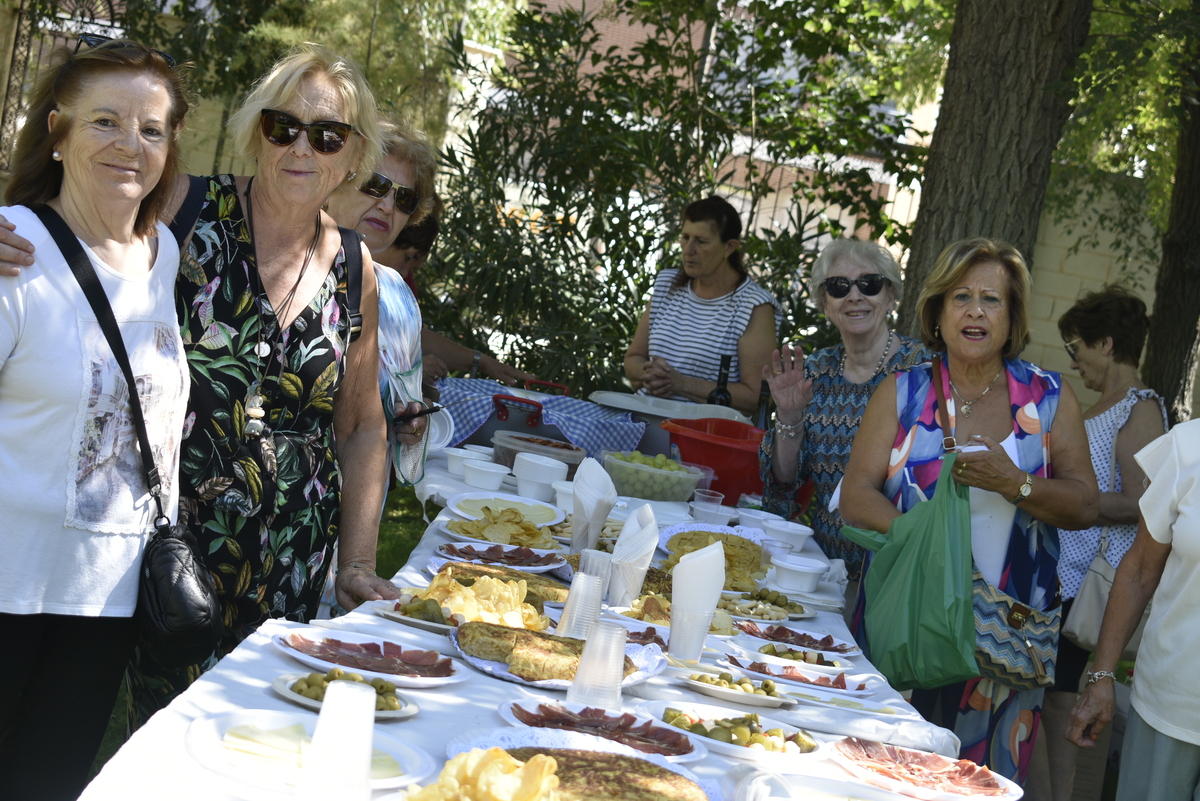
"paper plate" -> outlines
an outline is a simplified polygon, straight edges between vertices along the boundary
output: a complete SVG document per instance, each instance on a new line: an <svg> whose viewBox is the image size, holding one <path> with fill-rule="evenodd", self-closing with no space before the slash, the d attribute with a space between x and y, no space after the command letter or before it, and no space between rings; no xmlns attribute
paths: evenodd
<svg viewBox="0 0 1200 801"><path fill-rule="evenodd" d="M757 650L768 642L744 634L740 634L729 641L728 645L736 651L756 661L762 661L772 665L785 666L801 666L808 671L832 676L856 669L854 663L843 655L822 652L809 649L794 649L798 650L808 650L824 659L838 664L828 666L796 661L773 655L763 653Z"/></svg>
<svg viewBox="0 0 1200 801"><path fill-rule="evenodd" d="M736 674L741 674L757 680L768 679L787 685L786 691L791 692L797 688L814 688L849 697L867 697L875 694L867 680L872 677L867 674L847 674L845 680L848 689L841 689L826 685L814 683L823 680L828 681L836 677L820 672L807 670L799 662L789 666L781 666L769 663L764 659L752 659L748 657L727 654L725 658L717 659L717 664ZM771 671L770 675L754 671L744 666L735 665L730 661L731 657L743 663L762 662ZM805 678L790 678L783 675L783 671L791 668ZM856 689L859 684L868 684L867 688L862 690Z"/></svg>
<svg viewBox="0 0 1200 801"><path fill-rule="evenodd" d="M568 690L573 682L559 679L527 680L511 673L506 663L482 659L466 654L459 645L457 630L448 635L464 660L473 667L496 678L515 683L546 689ZM621 687L625 688L643 683L662 672L666 667L667 661L661 649L656 645L646 646L626 643L625 652L638 670L621 680Z"/></svg>
<svg viewBox="0 0 1200 801"><path fill-rule="evenodd" d="M428 449L432 451L444 449L449 446L454 439L455 429L454 420L449 411L444 408L427 416L427 427Z"/></svg>
<svg viewBox="0 0 1200 801"><path fill-rule="evenodd" d="M413 689L428 689L465 681L470 674L460 662L451 658L451 675L446 677L410 676L372 671L339 664L306 654L293 648L282 634L272 636L272 643L283 653L309 666L324 672L337 668L356 673L368 679L381 678L402 687ZM335 640L356 644L373 643L381 645L389 641L379 637L361 634L349 630L332 632L327 629L316 627L290 630L287 634L298 634L312 641Z"/></svg>
<svg viewBox="0 0 1200 801"><path fill-rule="evenodd" d="M666 546L673 536L682 532L699 531L728 534L739 536L761 546L764 541L771 538L761 530L737 526L723 526L701 523L688 522L672 525L660 531L658 547L665 553L671 553Z"/></svg>
<svg viewBox="0 0 1200 801"><path fill-rule="evenodd" d="M893 774L884 775L862 765L841 751L837 743L830 745L830 758L857 778L877 787L926 801L957 801L972 797L984 797L983 794L972 794L967 788L961 793L940 791L894 777L901 774L900 770ZM987 795L986 797L1015 801L1023 796L1024 792L1020 786L999 774L991 772L1004 793L1000 795ZM931 761L949 766L956 761L938 754L891 746L885 747L920 761ZM838 742L846 742L849 737Z"/></svg>
<svg viewBox="0 0 1200 801"><path fill-rule="evenodd" d="M310 674L304 673L289 673L278 676L272 683L272 689L284 699L303 707L319 712L322 702L307 697L293 691L290 686L301 678L305 678ZM376 710L374 718L378 721L395 721L408 719L419 713L419 706L406 696L396 692L397 697L401 704L401 708L396 710Z"/></svg>
<svg viewBox="0 0 1200 801"><path fill-rule="evenodd" d="M718 699L723 702L737 706L764 708L777 708L794 706L800 702L796 699L783 696L777 698L767 695L759 695L721 687L690 679L684 676L679 676L676 680L677 684L691 691ZM744 674L753 677L757 675L748 672ZM738 674L742 671L733 671Z"/></svg>
<svg viewBox="0 0 1200 801"><path fill-rule="evenodd" d="M446 508L464 518L472 520L480 519L481 515L463 510L460 505L465 501L488 500L494 501L492 508L498 509L509 508L516 504L534 507L544 507L548 519L544 522L537 522L538 527L542 527L562 522L565 518L566 514L563 510L549 503L517 495L492 491L474 491L457 494L448 499Z"/></svg>

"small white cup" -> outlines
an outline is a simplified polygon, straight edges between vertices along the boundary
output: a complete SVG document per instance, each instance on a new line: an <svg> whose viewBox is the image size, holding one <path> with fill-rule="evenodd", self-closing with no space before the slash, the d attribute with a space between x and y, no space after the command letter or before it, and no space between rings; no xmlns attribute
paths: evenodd
<svg viewBox="0 0 1200 801"><path fill-rule="evenodd" d="M515 455L513 466L513 473L518 479L523 478L543 483L549 483L566 479L569 468L566 463L546 456L524 452L520 452Z"/></svg>
<svg viewBox="0 0 1200 801"><path fill-rule="evenodd" d="M704 612L679 610L677 606L672 605L668 652L671 657L684 661L695 662L699 660L715 614L715 609Z"/></svg>
<svg viewBox="0 0 1200 801"><path fill-rule="evenodd" d="M767 521L782 521L785 519L778 515L760 510L745 508L738 509L739 519L739 525L746 528L756 529L765 532L765 525Z"/></svg>
<svg viewBox="0 0 1200 801"><path fill-rule="evenodd" d="M802 524L781 519L764 521L764 532L769 536L778 540L788 543L792 546L792 553L796 555L800 554L808 540L813 534L813 529Z"/></svg>
<svg viewBox="0 0 1200 801"><path fill-rule="evenodd" d="M489 459L485 455L472 451L459 448L446 448L442 450L447 455L447 469L453 475L461 477L464 476L464 462L468 460L485 460Z"/></svg>
<svg viewBox="0 0 1200 801"><path fill-rule="evenodd" d="M517 494L521 496L549 503L555 501L555 492L551 483L537 481L518 476L517 479Z"/></svg>
<svg viewBox="0 0 1200 801"><path fill-rule="evenodd" d="M551 485L555 492L555 503L560 509L567 510L573 510L574 506L573 497L573 481L555 481Z"/></svg>
<svg viewBox="0 0 1200 801"><path fill-rule="evenodd" d="M480 460L465 460L464 465L464 482L471 486L487 490L497 490L501 487L504 477L510 473L506 466Z"/></svg>
<svg viewBox="0 0 1200 801"><path fill-rule="evenodd" d="M605 709L621 709L621 684L623 673L627 628L615 622L599 621L593 627L586 641L575 677L567 693L567 701Z"/></svg>
<svg viewBox="0 0 1200 801"><path fill-rule="evenodd" d="M815 592L823 576L828 570L828 565L818 560L801 556L789 555L772 557L772 561L775 567L775 582L784 589L807 593Z"/></svg>
<svg viewBox="0 0 1200 801"><path fill-rule="evenodd" d="M589 636L600 615L602 580L601 576L577 573L572 581L570 590L555 632L557 636L586 640Z"/></svg>

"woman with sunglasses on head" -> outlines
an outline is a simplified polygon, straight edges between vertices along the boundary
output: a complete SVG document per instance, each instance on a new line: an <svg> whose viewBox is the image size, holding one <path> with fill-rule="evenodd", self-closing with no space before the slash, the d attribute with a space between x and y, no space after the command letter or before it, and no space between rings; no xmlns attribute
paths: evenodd
<svg viewBox="0 0 1200 801"><path fill-rule="evenodd" d="M843 475L855 434L872 393L888 374L927 359L922 345L890 329L890 316L902 291L900 271L890 252L875 243L852 239L835 240L822 250L813 266L811 284L826 318L840 331L842 343L804 356L802 348L786 345L772 353L771 364L763 368L776 406L776 424L763 439L760 449L760 470L764 483L763 508L790 519L797 513L796 490L811 478L815 487L812 506L812 526L816 540L828 557L844 559L851 581L858 581L865 551L841 535L842 516L828 506Z"/></svg>
<svg viewBox="0 0 1200 801"><path fill-rule="evenodd" d="M759 392L759 371L768 363L782 316L778 301L750 279L743 264L739 238L743 228L737 212L727 201L715 195L690 204L683 212L681 233L682 269L661 270L655 281L649 306L643 313L623 362L626 375L637 392L672 399L704 403L717 384L723 356L732 357L727 384L733 407L749 415L757 407Z"/></svg>
<svg viewBox="0 0 1200 801"><path fill-rule="evenodd" d="M177 471L189 377L176 317L173 290L180 258L177 243L159 220L180 167L179 141L189 104L184 80L164 55L131 42L92 37L82 52L57 51L33 90L27 119L18 136L4 213L17 232L37 244L36 260L16 278L0 278L0 473L5 479L0 501L0 634L10 655L0 666L0 799L76 799L101 743L137 633L133 618L138 589L138 566L159 510L148 487L129 400L130 389L94 311L57 241L81 243L86 268L106 299L128 357L155 462L163 478L163 511L173 515L178 493ZM50 233L58 223L67 226L58 240Z"/></svg>

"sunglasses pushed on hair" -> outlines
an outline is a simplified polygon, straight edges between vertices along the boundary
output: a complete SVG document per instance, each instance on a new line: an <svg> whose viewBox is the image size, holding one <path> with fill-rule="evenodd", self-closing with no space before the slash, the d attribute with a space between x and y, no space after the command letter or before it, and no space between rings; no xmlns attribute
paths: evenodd
<svg viewBox="0 0 1200 801"><path fill-rule="evenodd" d="M420 198L419 193L414 189L400 184L377 172L372 172L370 177L359 187L360 191L374 198L383 198L394 186L395 190L394 207L405 214L411 215L416 211Z"/></svg>
<svg viewBox="0 0 1200 801"><path fill-rule="evenodd" d="M261 122L262 132L266 139L275 145L286 146L295 142L302 132L306 133L309 142L314 151L324 154L334 154L342 150L355 129L349 124L337 121L317 121L310 123L303 123L293 116L281 111L263 108Z"/></svg>
<svg viewBox="0 0 1200 801"><path fill-rule="evenodd" d="M857 286L864 296L874 296L880 293L886 280L882 274L865 274L853 280L843 276L828 277L823 283L825 291L829 296L838 299L846 297L849 293L852 286Z"/></svg>
<svg viewBox="0 0 1200 801"><path fill-rule="evenodd" d="M140 49L157 54L167 63L168 67L173 69L176 65L175 57L166 52L145 47L139 44L120 40L97 34L84 33L79 35L74 53L78 53L81 46L86 44L90 49L107 48L115 49L124 48Z"/></svg>

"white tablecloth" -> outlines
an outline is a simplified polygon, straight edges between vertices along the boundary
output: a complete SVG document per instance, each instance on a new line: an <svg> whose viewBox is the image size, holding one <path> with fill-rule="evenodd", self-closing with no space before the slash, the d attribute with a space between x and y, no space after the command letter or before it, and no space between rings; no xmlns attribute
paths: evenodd
<svg viewBox="0 0 1200 801"><path fill-rule="evenodd" d="M205 769L190 757L183 742L189 724L199 717L242 709L264 709L295 712L302 709L280 698L269 687L279 674L308 670L302 664L278 651L270 642L272 635L301 627L297 624L271 620L137 732L108 763L80 797L84 800L208 801L259 797ZM505 725L496 709L505 701L519 698L564 696L498 680L472 670L470 680L431 691L399 690L420 705L420 714L406 721L377 724L387 733L424 749L442 761L448 740L470 730L489 730ZM890 687L884 696L870 700L887 704L903 712L893 720L861 718L865 737L873 732L926 739L944 752L959 745L951 733L924 723ZM406 646L418 646L455 654L447 638L422 632L383 619L369 612L357 611L326 624L385 636ZM823 798L816 790L831 791L831 798L902 798L864 786L845 784L850 776L834 763L819 760L806 769L810 776L788 776L789 784L809 789L808 797ZM438 544L449 540L430 528L394 580L397 585L425 585L430 577L421 571ZM644 698L673 698L710 703L720 702L673 686L665 675L626 693L626 706L631 709ZM779 716L776 710L763 711L817 729L820 720L853 718L850 713L801 706ZM741 762L711 754L705 761L686 765L699 775L718 781ZM804 627L851 639L840 613L821 612L814 620L803 621ZM856 671L875 671L868 661L856 657ZM377 800L395 794L378 792Z"/></svg>

